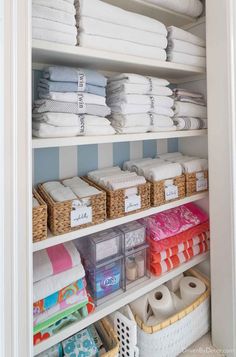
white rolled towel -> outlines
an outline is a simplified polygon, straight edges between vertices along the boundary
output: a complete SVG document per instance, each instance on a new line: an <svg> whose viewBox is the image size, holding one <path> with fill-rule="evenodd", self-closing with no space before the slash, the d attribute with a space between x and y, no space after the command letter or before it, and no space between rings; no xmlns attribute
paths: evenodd
<svg viewBox="0 0 236 357"><path fill-rule="evenodd" d="M158 181L162 180L169 179L182 175L183 170L181 165L177 163L172 163L174 164L169 164L157 166L156 168L151 168L147 174L147 177L152 181Z"/></svg>
<svg viewBox="0 0 236 357"><path fill-rule="evenodd" d="M124 162L123 166L123 170L131 170L131 167L136 164L142 163L143 162L153 160L150 158L140 158L142 159L131 160Z"/></svg>
<svg viewBox="0 0 236 357"><path fill-rule="evenodd" d="M185 173L191 173L208 170L208 160L206 159L201 159L195 158L197 159L190 160L186 162L182 163L183 168Z"/></svg>
<svg viewBox="0 0 236 357"><path fill-rule="evenodd" d="M63 180L62 182L64 186L72 188L73 187L85 187L89 186L89 184L80 178L76 176L77 177L75 177L68 179Z"/></svg>
<svg viewBox="0 0 236 357"><path fill-rule="evenodd" d="M62 188L55 189L50 191L50 195L54 200L54 201L58 202L62 202L70 200L76 200L77 198L77 197L72 191L69 187L60 187Z"/></svg>

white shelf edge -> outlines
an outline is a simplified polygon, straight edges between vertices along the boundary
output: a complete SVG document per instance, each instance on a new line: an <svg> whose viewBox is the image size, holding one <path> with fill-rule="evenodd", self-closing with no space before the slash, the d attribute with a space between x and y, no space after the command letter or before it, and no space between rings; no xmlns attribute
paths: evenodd
<svg viewBox="0 0 236 357"><path fill-rule="evenodd" d="M207 129L202 129L200 130L179 131L165 132L152 133L132 134L122 134L102 136L83 136L79 137L59 138L49 138L45 139L35 138L32 139L32 148L34 149L55 147L76 146L80 145L97 144L111 143L136 141L151 140L174 138L195 137L207 135Z"/></svg>
<svg viewBox="0 0 236 357"><path fill-rule="evenodd" d="M144 282L123 293L118 295L107 302L97 307L94 313L90 314L86 318L67 327L62 331L34 347L34 356L44 351L59 342L60 342L90 325L95 322L126 305L147 293L183 272L195 266L209 258L209 252L206 252L195 257L191 260L185 263L169 272L164 274L159 277L152 277Z"/></svg>
<svg viewBox="0 0 236 357"><path fill-rule="evenodd" d="M64 234L56 236L51 235L46 239L39 242L33 243L33 251L35 252L47 248L83 237L93 233L99 232L113 227L149 216L184 204L197 201L202 199L208 197L208 192L198 193L198 194L157 207L153 207L149 209L123 217L116 219L108 220L103 223L95 225L89 227Z"/></svg>

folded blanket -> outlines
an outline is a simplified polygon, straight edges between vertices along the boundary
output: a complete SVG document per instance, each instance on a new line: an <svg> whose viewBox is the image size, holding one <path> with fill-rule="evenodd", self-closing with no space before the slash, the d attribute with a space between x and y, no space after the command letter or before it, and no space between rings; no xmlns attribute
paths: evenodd
<svg viewBox="0 0 236 357"><path fill-rule="evenodd" d="M142 126L146 126L146 127L150 125L162 127L169 127L173 126L173 121L170 117L156 114L152 114L145 113L141 114L133 114L125 115L117 114L113 114L111 118L112 125L119 127L129 127Z"/></svg>
<svg viewBox="0 0 236 357"><path fill-rule="evenodd" d="M99 116L104 117L110 114L110 109L109 107L104 105L88 104L86 105L81 97L78 98L82 100L77 102L79 103L63 102L45 99L41 99L34 101L33 112L34 113L42 113L49 112L64 113L85 114L95 115Z"/></svg>
<svg viewBox="0 0 236 357"><path fill-rule="evenodd" d="M203 119L207 118L207 110L206 106L197 105L192 103L187 103L176 101L174 105L174 112L176 117L194 117L203 118Z"/></svg>
<svg viewBox="0 0 236 357"><path fill-rule="evenodd" d="M157 5L170 10L189 16L193 17L197 17L200 16L203 10L203 5L201 1L199 0L146 0L146 1Z"/></svg>
<svg viewBox="0 0 236 357"><path fill-rule="evenodd" d="M144 105L120 103L119 102L110 106L111 112L112 110L112 115L117 114L121 114L125 115L132 114L137 114L150 113L167 116L169 117L173 117L174 113L172 109L171 108L163 107L156 105L158 103L154 103L154 107L150 100L150 104Z"/></svg>
<svg viewBox="0 0 236 357"><path fill-rule="evenodd" d="M193 247L209 239L209 232L205 232L203 233L198 235L185 242L179 244L175 246L162 251L157 253L154 251L150 251L150 258L152 263L159 263L165 260L166 259L185 251L189 248Z"/></svg>
<svg viewBox="0 0 236 357"><path fill-rule="evenodd" d="M194 118L188 117L175 117L177 118L173 118L174 122L177 127L178 130L189 130L206 129L207 127L207 119Z"/></svg>
<svg viewBox="0 0 236 357"><path fill-rule="evenodd" d="M79 291L80 291L85 288L86 284L86 282L84 279L80 279L75 282L46 297L45 298L38 301L33 304L33 315L35 316L49 309L65 300L69 297L73 296L74 295Z"/></svg>
<svg viewBox="0 0 236 357"><path fill-rule="evenodd" d="M118 39L128 41L135 43L139 43L144 45L158 47L164 49L167 47L167 40L166 35L160 35L156 33L151 32L133 28L125 26L118 25L110 22L106 22L102 20L84 16L80 16L78 26L80 34L82 32L89 35L94 35L101 36L113 39Z"/></svg>
<svg viewBox="0 0 236 357"><path fill-rule="evenodd" d="M195 256L205 252L209 250L210 246L209 241L205 241L184 251L184 252L179 253L176 255L166 259L163 261L159 263L151 263L151 271L154 275L158 276L171 270L186 262L190 260Z"/></svg>
<svg viewBox="0 0 236 357"><path fill-rule="evenodd" d="M165 25L158 21L148 17L124 10L119 7L114 6L103 2L98 0L76 0L75 5L77 9L77 17L79 22L80 16L86 16L115 24L121 25L148 31L164 35L165 36L167 35L167 31Z"/></svg>
<svg viewBox="0 0 236 357"><path fill-rule="evenodd" d="M34 5L38 5L46 7L53 9L60 10L66 13L73 14L71 15L75 16L75 8L72 2L68 2L63 0L56 0L58 1L50 0L33 0L33 2L32 2Z"/></svg>
<svg viewBox="0 0 236 357"><path fill-rule="evenodd" d="M182 175L183 169L182 171L182 166L179 164L161 164L163 165L159 165L156 167L149 168L148 172L146 173L145 177L152 181L159 181L176 177Z"/></svg>
<svg viewBox="0 0 236 357"><path fill-rule="evenodd" d="M157 241L168 238L174 236L191 228L207 221L209 216L204 212L196 205L192 203L190 203L178 207L170 209L166 211L158 213L152 216L145 218L144 221L147 227L147 234L152 240Z"/></svg>
<svg viewBox="0 0 236 357"><path fill-rule="evenodd" d="M108 126L110 125L110 121L108 119L101 117L89 115L79 115L71 113L59 113L48 112L44 113L38 114L33 114L33 120L36 124L37 122L41 123L45 123L53 126L62 127L74 127L79 126L80 128L84 126L93 126L97 127L104 126Z"/></svg>
<svg viewBox="0 0 236 357"><path fill-rule="evenodd" d="M164 86L160 86L152 83L152 82L150 77L150 82L145 84L125 83L125 80L110 81L107 87L107 92L108 96L111 95L118 93L119 94L145 94L161 96L171 96L172 94L172 90L168 87Z"/></svg>
<svg viewBox="0 0 236 357"><path fill-rule="evenodd" d="M51 8L47 6L43 6L39 5L33 3L32 8L32 16L35 17L49 20L58 22L64 24L71 25L71 26L75 25L75 18L74 13L68 13L64 11ZM53 0L52 3L54 3Z"/></svg>
<svg viewBox="0 0 236 357"><path fill-rule="evenodd" d="M89 93L85 93L77 92L78 93L72 92L65 92L67 93L61 92L51 92L51 91L46 94L46 93L39 92L39 97L42 99L46 99L53 100L61 102L79 103L83 102L86 105L90 104L94 104L104 106L106 106L106 102L105 97Z"/></svg>
<svg viewBox="0 0 236 357"><path fill-rule="evenodd" d="M33 302L36 302L58 291L76 281L83 278L85 276L85 272L83 267L80 263L80 265L76 266L73 268L55 275L49 277L34 283L33 290Z"/></svg>
<svg viewBox="0 0 236 357"><path fill-rule="evenodd" d="M105 87L107 83L107 79L100 73L96 71L88 69L80 68L76 68L60 66L50 66L46 68L45 68L43 72L43 77L51 81L62 82L73 82L78 84L79 85L85 86L87 84L98 86ZM79 88L78 91L80 91Z"/></svg>
<svg viewBox="0 0 236 357"><path fill-rule="evenodd" d="M57 246L47 248L40 251L35 252L33 256L33 281L34 283L43 279L62 272L72 268L82 263L81 262L80 255L73 242L67 242L67 243L56 245Z"/></svg>
<svg viewBox="0 0 236 357"><path fill-rule="evenodd" d="M166 61L166 51L163 49L157 47L144 45L122 40L93 35L88 35L84 33L80 33L78 40L80 46L83 47L106 51L116 53L120 53L124 55L128 55L142 57L149 58L161 61Z"/></svg>
<svg viewBox="0 0 236 357"><path fill-rule="evenodd" d="M76 46L76 37L74 34L66 33L61 32L52 30L39 28L33 27L32 30L32 38L35 39L42 40L59 43Z"/></svg>
<svg viewBox="0 0 236 357"><path fill-rule="evenodd" d="M200 46L205 47L205 40L189 32L182 29L178 28L174 26L170 26L169 28L168 26L168 39L175 39L184 41L189 42L196 45Z"/></svg>
<svg viewBox="0 0 236 357"><path fill-rule="evenodd" d="M171 51L183 53L188 54L195 56L199 56L204 57L206 56L206 49L203 47L193 44L189 42L184 41L175 39L169 39L168 42L167 52L170 53L171 53Z"/></svg>
<svg viewBox="0 0 236 357"><path fill-rule="evenodd" d="M172 51L171 52L167 54L167 61L180 64L185 64L191 66L202 67L206 67L206 57L194 56L188 54Z"/></svg>
<svg viewBox="0 0 236 357"><path fill-rule="evenodd" d="M204 99L196 98L187 97L181 96L177 96L179 97L174 97L174 99L175 101L186 102L195 104L205 106L206 104Z"/></svg>
<svg viewBox="0 0 236 357"><path fill-rule="evenodd" d="M171 98L166 96L158 96L154 95L148 96L150 95L131 94L115 93L117 94L109 95L107 99L107 104L112 106L113 105L117 103L123 103L133 105L133 104L137 105L137 107L144 105L150 105L152 109L153 108L158 107L170 108L173 106L174 102L175 101Z"/></svg>
<svg viewBox="0 0 236 357"><path fill-rule="evenodd" d="M33 17L32 20L32 27L36 29L40 29L49 30L62 33L74 35L74 39L76 40L77 33L77 29L74 25L70 25L64 24L54 21L41 18Z"/></svg>
<svg viewBox="0 0 236 357"><path fill-rule="evenodd" d="M191 91L184 89L178 88L177 88L173 89L173 90L175 98L187 97L191 98L189 97L196 99L202 99L204 98L203 94Z"/></svg>
<svg viewBox="0 0 236 357"><path fill-rule="evenodd" d="M87 83L81 87L75 82L66 82L50 81L46 79L42 78L40 80L37 88L39 93L41 92L45 94L45 93L54 92L86 92L105 97L106 96L106 92L105 87L93 85Z"/></svg>

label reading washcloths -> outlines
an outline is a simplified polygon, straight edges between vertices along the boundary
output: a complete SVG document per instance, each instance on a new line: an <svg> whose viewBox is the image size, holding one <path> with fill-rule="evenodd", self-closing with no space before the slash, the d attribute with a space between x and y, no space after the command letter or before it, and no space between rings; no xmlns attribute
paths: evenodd
<svg viewBox="0 0 236 357"><path fill-rule="evenodd" d="M178 188L177 186L173 184L173 180L166 180L165 183L165 200L167 201L175 199L179 198L178 197Z"/></svg>
<svg viewBox="0 0 236 357"><path fill-rule="evenodd" d="M130 196L125 199L125 212L131 212L136 210L141 209L141 196L139 195L132 195L134 196Z"/></svg>

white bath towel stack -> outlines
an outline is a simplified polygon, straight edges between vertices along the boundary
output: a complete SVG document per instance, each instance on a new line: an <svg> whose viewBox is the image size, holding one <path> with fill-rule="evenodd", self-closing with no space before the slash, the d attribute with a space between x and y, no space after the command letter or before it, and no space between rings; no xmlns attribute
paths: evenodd
<svg viewBox="0 0 236 357"><path fill-rule="evenodd" d="M75 24L75 9L74 5L73 0L33 0L32 9L32 35L33 39L37 39L70 45L76 45L76 40L77 30Z"/></svg>
<svg viewBox="0 0 236 357"><path fill-rule="evenodd" d="M163 8L188 16L195 17L195 18L201 15L203 11L203 3L199 0L144 0L147 2L152 3Z"/></svg>
<svg viewBox="0 0 236 357"><path fill-rule="evenodd" d="M205 40L186 31L171 25L168 29L168 39L167 56L167 60L171 62L193 66L202 67L206 67L206 55Z"/></svg>
<svg viewBox="0 0 236 357"><path fill-rule="evenodd" d="M172 120L173 112L172 107L174 102L171 96L173 91L168 87L169 83L167 80L158 78L127 73L123 73L109 78L108 80L107 93L107 103L111 109L112 114L110 118L112 125L118 133L144 133L150 131L154 132L163 131L171 131L176 129Z"/></svg>
<svg viewBox="0 0 236 357"><path fill-rule="evenodd" d="M78 29L78 45L84 47L142 57L152 58L156 60L166 61L167 30L164 24L154 19L148 17L124 10L118 7L111 5L99 0L75 0L76 14L76 21Z"/></svg>

